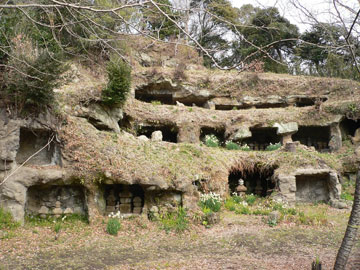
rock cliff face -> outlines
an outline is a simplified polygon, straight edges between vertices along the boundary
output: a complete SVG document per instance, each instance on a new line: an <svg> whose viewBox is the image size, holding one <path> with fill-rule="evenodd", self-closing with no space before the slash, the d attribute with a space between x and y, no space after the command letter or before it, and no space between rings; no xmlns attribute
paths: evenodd
<svg viewBox="0 0 360 270"><path fill-rule="evenodd" d="M76 213L89 215L90 220L99 214L103 215L119 211L125 215L156 215L162 211L169 211L180 205L195 210L201 192L215 191L223 196L235 191L241 179L247 191L262 196L276 196L289 202L326 200L336 206L341 194L340 174L345 172L336 154L343 149L343 141L351 137L354 151L358 143L360 123L349 118L346 95L337 96L331 91L311 91L300 89L297 94L283 89L292 84L288 77L286 83L267 95L249 95L249 78L243 78L243 84L229 90L208 83L194 84L195 78L180 82L164 77L136 81L132 94L123 108L107 108L95 99L75 102L69 89L93 93L93 88L79 84L80 78L56 91L62 109L58 118L49 112L26 118L15 117L3 108L0 115L0 206L9 210L17 220L23 221L25 215L59 215ZM219 148L206 147L206 141L210 135L217 137ZM236 142L242 150L227 150L228 141ZM266 83L274 88L280 77ZM344 82L344 87L353 88L360 85ZM258 78L253 83L258 87L265 79ZM275 144L278 150L270 151ZM311 78L306 78L306 82L311 84Z"/></svg>

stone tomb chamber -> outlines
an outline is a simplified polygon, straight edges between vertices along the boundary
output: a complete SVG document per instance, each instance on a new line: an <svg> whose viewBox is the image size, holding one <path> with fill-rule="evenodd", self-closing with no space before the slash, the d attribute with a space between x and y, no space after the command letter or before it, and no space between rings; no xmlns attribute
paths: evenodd
<svg viewBox="0 0 360 270"><path fill-rule="evenodd" d="M356 131L359 130L358 132L360 133L360 120L355 120L347 118L344 118L340 123L340 128L342 136L342 140L350 139L356 135Z"/></svg>
<svg viewBox="0 0 360 270"><path fill-rule="evenodd" d="M85 193L84 188L80 186L58 185L35 185L28 188L26 201L25 210L26 215L38 215L44 218L47 216L52 216L59 217L64 214L67 215L72 214L87 215L87 209L85 201Z"/></svg>
<svg viewBox="0 0 360 270"><path fill-rule="evenodd" d="M309 147L313 146L317 151L322 152L326 152L330 151L329 147L329 143L331 136L330 130L331 132L331 130L329 126L299 126L298 131L294 134L292 136L293 141L300 141L300 143Z"/></svg>
<svg viewBox="0 0 360 270"><path fill-rule="evenodd" d="M277 133L277 128L269 127L254 127L250 128L252 135L252 136L241 141L242 144L247 144L250 148L251 149L257 151L262 151L266 149L270 144L273 144L280 143L282 139Z"/></svg>
<svg viewBox="0 0 360 270"><path fill-rule="evenodd" d="M154 102L161 102L161 104L163 104L174 105L175 103L173 99L173 92L176 91L169 81L164 81L163 82L157 83L151 83L135 89L135 99L145 102L149 103Z"/></svg>
<svg viewBox="0 0 360 270"><path fill-rule="evenodd" d="M104 193L106 205L106 215L109 215L111 213L117 213L119 210L122 215L127 214L141 214L143 210L144 202L144 192L143 188L139 185L131 185L114 184L110 185L105 185Z"/></svg>
<svg viewBox="0 0 360 270"><path fill-rule="evenodd" d="M234 170L229 174L228 181L229 188L230 194L235 193L239 195L244 194L254 194L263 197L269 196L273 192L276 187L275 182L273 178L274 170L275 168L262 169L255 166L251 169L244 170L242 171L238 170Z"/></svg>
<svg viewBox="0 0 360 270"><path fill-rule="evenodd" d="M136 130L137 136L139 136L143 135L150 139L152 138L152 133L156 131L161 131L162 133L162 140L168 142L177 143L178 139L178 129L179 128L174 125L169 125L165 124L163 125L159 125L149 126L151 125L143 126L139 126Z"/></svg>
<svg viewBox="0 0 360 270"><path fill-rule="evenodd" d="M330 177L328 173L321 173L317 174L310 174L308 175L304 174L296 176L296 191L295 196L297 202L314 202L323 201L327 202L330 198L329 189L329 182L330 184L329 177Z"/></svg>
<svg viewBox="0 0 360 270"><path fill-rule="evenodd" d="M50 131L44 130L40 130L24 128L22 127L20 130L20 135L19 148L16 157L16 161L19 165L23 163L31 156L46 145L50 140L52 135ZM26 164L31 165L60 165L61 161L60 156L60 149L53 140L50 144L36 155L31 158Z"/></svg>

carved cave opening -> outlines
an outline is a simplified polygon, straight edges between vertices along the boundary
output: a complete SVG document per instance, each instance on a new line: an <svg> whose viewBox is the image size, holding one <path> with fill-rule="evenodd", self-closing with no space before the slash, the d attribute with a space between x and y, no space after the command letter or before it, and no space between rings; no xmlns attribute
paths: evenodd
<svg viewBox="0 0 360 270"><path fill-rule="evenodd" d="M230 194L237 193L238 195L245 194L255 194L259 196L264 197L269 196L273 192L276 187L275 182L273 178L274 171L277 167L271 167L265 169L255 165L252 169L238 170L232 170L228 177L228 182ZM243 184L239 182L243 179Z"/></svg>
<svg viewBox="0 0 360 270"><path fill-rule="evenodd" d="M251 105L237 105L221 104L215 104L215 110L232 110L245 109L249 109L254 107Z"/></svg>
<svg viewBox="0 0 360 270"><path fill-rule="evenodd" d="M316 104L317 98L320 102L324 102L328 100L327 99L326 97L319 98L315 97L298 97L297 99L296 97L295 106L298 107L303 107L312 106Z"/></svg>
<svg viewBox="0 0 360 270"><path fill-rule="evenodd" d="M137 129L137 136L139 136L144 135L150 139L151 139L151 136L154 131L161 131L162 133L163 139L161 140L169 142L176 143L177 143L178 139L178 128L174 125L158 125L154 126L139 126Z"/></svg>
<svg viewBox="0 0 360 270"><path fill-rule="evenodd" d="M219 141L219 145L222 146L225 144L225 130L224 128L210 127L202 127L200 131L200 140L205 143L207 134L208 135L212 135L216 136Z"/></svg>
<svg viewBox="0 0 360 270"><path fill-rule="evenodd" d="M175 103L173 100L173 96L172 94L164 93L158 93L154 94L146 93L138 93L136 90L135 95L135 99L137 99L141 101L149 103L154 102L159 102L162 104L174 105Z"/></svg>
<svg viewBox="0 0 360 270"><path fill-rule="evenodd" d="M293 135L292 136L293 141L300 141L301 144L311 147L311 146L315 147L315 149L321 152L328 152L329 150L329 143L331 136L330 131L330 127L328 126L299 126L298 131Z"/></svg>
<svg viewBox="0 0 360 270"><path fill-rule="evenodd" d="M133 127L133 123L134 121L133 117L132 117L129 115L125 113L124 112L123 117L118 123L119 127L122 129L127 131L131 131Z"/></svg>
<svg viewBox="0 0 360 270"><path fill-rule="evenodd" d="M358 119L356 120L346 118L340 122L340 128L342 136L342 140L345 140L349 138L349 136L353 137L355 134L356 130L360 128L360 122Z"/></svg>
<svg viewBox="0 0 360 270"><path fill-rule="evenodd" d="M85 201L85 191L83 187L74 185L50 185L35 185L28 188L27 192L25 208L25 213L28 215L39 215L43 217L49 215L58 217L64 214L70 214L87 215L87 209Z"/></svg>
<svg viewBox="0 0 360 270"><path fill-rule="evenodd" d="M20 130L20 135L19 148L16 157L16 163L20 164L24 163L27 159L38 151L42 148L48 143L52 136L52 132L45 130L40 130L24 128L22 127ZM60 152L58 145L56 145L54 139L50 144L36 155L31 158L26 164L31 165L61 165Z"/></svg>
<svg viewBox="0 0 360 270"><path fill-rule="evenodd" d="M176 100L177 101L185 105L186 106L190 106L195 107L193 106L200 107L205 107L205 105L208 99L206 98L192 97L188 97L178 98L174 97L173 100L174 100L174 104L176 104Z"/></svg>
<svg viewBox="0 0 360 270"><path fill-rule="evenodd" d="M144 202L145 198L145 194L142 186L136 184L132 185L114 184L110 185L105 185L104 189L104 193L106 205L106 215L120 211L121 214L141 214L143 210Z"/></svg>
<svg viewBox="0 0 360 270"><path fill-rule="evenodd" d="M329 192L329 173L321 173L323 174L297 175L296 178L296 191L295 195L296 197L296 201L301 202L308 202L327 201L330 199Z"/></svg>
<svg viewBox="0 0 360 270"><path fill-rule="evenodd" d="M135 99L145 102L149 103L154 102L161 102L161 104L175 105L175 101L173 99L173 93L177 90L170 82L166 81L163 82L159 83L151 83L142 87L135 89Z"/></svg>
<svg viewBox="0 0 360 270"><path fill-rule="evenodd" d="M251 149L257 151L262 151L266 149L270 144L275 144L281 142L281 136L277 135L277 128L267 127L252 127L254 128L250 128L252 135L251 137L243 140L242 141L243 144L247 144L250 148Z"/></svg>
<svg viewBox="0 0 360 270"><path fill-rule="evenodd" d="M255 108L260 109L278 108L283 108L288 107L288 104L281 102L283 103L263 103L255 105Z"/></svg>

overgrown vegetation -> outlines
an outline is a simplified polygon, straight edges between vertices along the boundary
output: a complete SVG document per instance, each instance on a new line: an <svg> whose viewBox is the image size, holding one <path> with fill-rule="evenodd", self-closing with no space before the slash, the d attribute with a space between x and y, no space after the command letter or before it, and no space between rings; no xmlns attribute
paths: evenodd
<svg viewBox="0 0 360 270"><path fill-rule="evenodd" d="M269 221L269 218L264 220L269 226L273 226L277 225L281 221L285 221L292 222L296 223L300 225L326 225L328 221L326 210L326 207L305 207L300 205L296 207L290 207L285 203L280 203L275 201L270 198L261 198L251 194L250 195L238 196L234 195L225 200L224 206L227 210L237 213L235 214L250 215L254 215L267 216L274 211L278 211L280 215L278 220L274 221L275 220Z"/></svg>
<svg viewBox="0 0 360 270"><path fill-rule="evenodd" d="M348 178L344 178L343 182L342 183L342 188L341 199L349 201L353 201L354 200L355 182Z"/></svg>
<svg viewBox="0 0 360 270"><path fill-rule="evenodd" d="M89 224L88 217L85 215L73 214L66 214L68 215L63 215L57 218L51 215L46 216L46 218L42 218L39 216L35 215L26 215L25 218L25 226L35 227L39 226L40 227L46 227L53 226L54 222L55 224L60 223L61 225L59 226L63 229L68 228L72 228L80 226L86 226Z"/></svg>
<svg viewBox="0 0 360 270"><path fill-rule="evenodd" d="M131 69L129 65L122 60L116 57L113 57L108 64L107 67L108 82L106 87L102 93L102 99L104 103L110 106L120 106L124 104L130 90L131 82Z"/></svg>
<svg viewBox="0 0 360 270"><path fill-rule="evenodd" d="M188 227L189 222L185 208L181 207L178 207L177 211L172 213L173 212L169 212L161 215L159 221L161 225L161 228L167 232L174 231L178 233L184 232Z"/></svg>
<svg viewBox="0 0 360 270"><path fill-rule="evenodd" d="M0 229L13 229L17 228L20 224L18 222L14 221L12 216L10 212L6 211L1 207L0 208Z"/></svg>

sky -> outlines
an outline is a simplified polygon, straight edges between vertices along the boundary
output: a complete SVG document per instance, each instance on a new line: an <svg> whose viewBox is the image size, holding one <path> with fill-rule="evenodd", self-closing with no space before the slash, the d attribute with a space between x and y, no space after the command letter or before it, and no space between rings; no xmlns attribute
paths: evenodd
<svg viewBox="0 0 360 270"><path fill-rule="evenodd" d="M279 10L281 15L288 19L291 23L296 24L301 32L304 32L305 30L311 28L309 24L304 23L305 19L302 13L297 10L293 5L289 3L289 0L230 0L235 7L240 7L245 4L251 4L254 6L266 7L269 6L276 6ZM321 21L326 22L330 21L331 18L328 12L330 10L334 12L332 1L326 0L298 0L305 7L318 17ZM360 0L343 0L343 2L357 10L360 8ZM349 24L355 16L346 13L346 11L342 10L341 13L349 16L343 16L349 18Z"/></svg>

